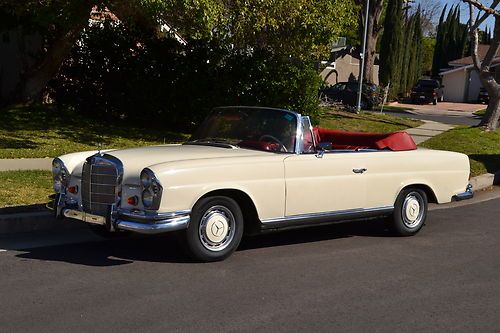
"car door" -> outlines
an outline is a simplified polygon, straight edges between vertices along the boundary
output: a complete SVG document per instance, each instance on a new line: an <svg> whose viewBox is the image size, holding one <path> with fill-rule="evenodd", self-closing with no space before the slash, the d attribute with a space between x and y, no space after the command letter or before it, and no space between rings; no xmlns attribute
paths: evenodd
<svg viewBox="0 0 500 333"><path fill-rule="evenodd" d="M337 153L325 153L321 158L314 154L293 155L285 159L286 206L285 211L286 216L334 212L364 208L366 200L366 184L363 172L365 168L365 161L362 153L354 153L341 152Z"/></svg>

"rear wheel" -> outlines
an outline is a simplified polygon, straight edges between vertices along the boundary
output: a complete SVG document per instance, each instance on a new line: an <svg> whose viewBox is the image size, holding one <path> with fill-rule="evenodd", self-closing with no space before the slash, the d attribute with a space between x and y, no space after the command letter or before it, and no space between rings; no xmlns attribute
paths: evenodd
<svg viewBox="0 0 500 333"><path fill-rule="evenodd" d="M396 200L391 223L392 230L398 235L403 236L411 236L418 233L425 223L427 217L428 207L428 198L424 190L412 188L408 188L401 192Z"/></svg>
<svg viewBox="0 0 500 333"><path fill-rule="evenodd" d="M240 208L236 201L230 198L221 196L203 198L196 204L192 211L191 220L188 229L184 232L185 244L189 253L194 259L205 262L210 262L223 260L230 256L239 246L243 233L243 216Z"/></svg>

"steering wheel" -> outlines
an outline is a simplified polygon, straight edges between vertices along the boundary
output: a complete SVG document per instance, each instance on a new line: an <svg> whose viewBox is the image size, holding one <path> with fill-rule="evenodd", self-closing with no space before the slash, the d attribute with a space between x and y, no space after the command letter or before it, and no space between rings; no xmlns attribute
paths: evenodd
<svg viewBox="0 0 500 333"><path fill-rule="evenodd" d="M288 152L288 151L285 145L277 138L271 135L267 134L263 135L259 138L259 142L260 141L268 142L263 139L267 139L266 138L270 139L276 143L278 143L280 146L280 150L283 152Z"/></svg>

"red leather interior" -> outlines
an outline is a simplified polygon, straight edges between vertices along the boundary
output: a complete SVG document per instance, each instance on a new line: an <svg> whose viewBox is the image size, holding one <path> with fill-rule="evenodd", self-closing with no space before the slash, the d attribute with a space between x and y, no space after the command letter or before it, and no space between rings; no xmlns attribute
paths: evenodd
<svg viewBox="0 0 500 333"><path fill-rule="evenodd" d="M275 152L280 150L280 144L272 142L256 141L249 140L245 140L238 143L238 147L253 149L267 151L275 151Z"/></svg>
<svg viewBox="0 0 500 333"><path fill-rule="evenodd" d="M331 142L333 149L370 149L400 151L416 150L417 146L409 134L405 132L399 132L383 134L356 132L350 132L338 130L327 129L316 127L313 130L316 142Z"/></svg>

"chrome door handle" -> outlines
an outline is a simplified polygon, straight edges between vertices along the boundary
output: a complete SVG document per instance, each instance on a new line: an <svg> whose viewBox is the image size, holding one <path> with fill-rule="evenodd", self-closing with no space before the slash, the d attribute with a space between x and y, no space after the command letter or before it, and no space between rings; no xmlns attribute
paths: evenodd
<svg viewBox="0 0 500 333"><path fill-rule="evenodd" d="M357 174L363 174L368 170L365 168L355 168L354 170L353 168L353 172Z"/></svg>

